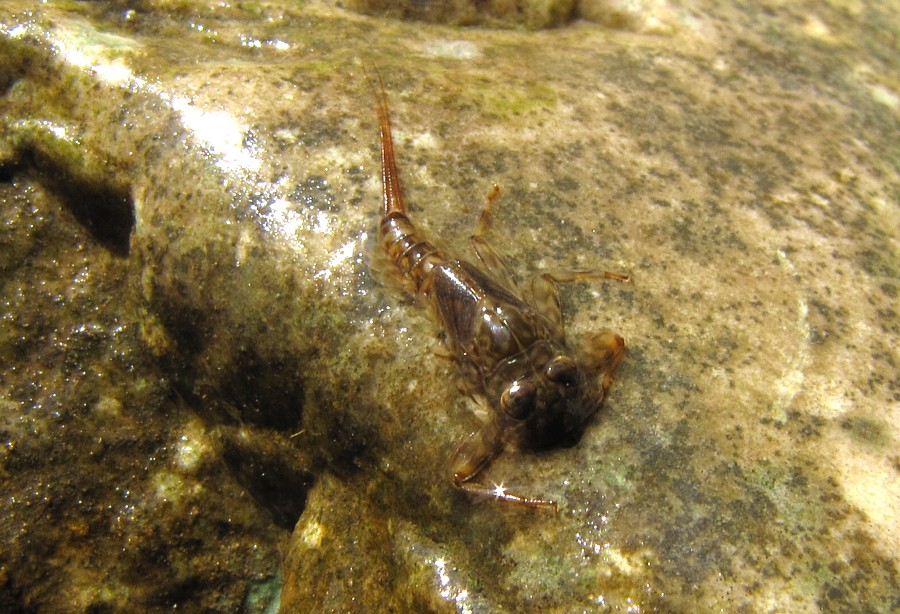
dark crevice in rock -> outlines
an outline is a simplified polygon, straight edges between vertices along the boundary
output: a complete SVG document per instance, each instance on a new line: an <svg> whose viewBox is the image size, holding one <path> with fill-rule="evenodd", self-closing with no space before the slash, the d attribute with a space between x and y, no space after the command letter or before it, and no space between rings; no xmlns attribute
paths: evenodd
<svg viewBox="0 0 900 614"><path fill-rule="evenodd" d="M176 344L169 367L175 389L203 422L217 444L221 458L227 470L252 498L255 504L270 515L273 525L281 529L292 530L306 506L307 493L314 483L314 459L310 452L297 446L292 436L300 430L305 394L304 380L297 360L286 356L265 356L244 340L224 337L209 330L209 322L202 313L184 308L177 316L170 314L165 323Z"/></svg>
<svg viewBox="0 0 900 614"><path fill-rule="evenodd" d="M4 575L5 580L0 585L0 611L7 612L11 614L24 614L37 611L36 609L28 608L24 605L21 593L16 587L12 586L5 574Z"/></svg>
<svg viewBox="0 0 900 614"><path fill-rule="evenodd" d="M309 471L309 461L306 454L290 445L290 439L283 434L238 428L220 427L213 431L221 447L224 461L240 484L247 490L259 506L268 511L275 525L286 530L292 530L305 508L308 493L314 482L314 477Z"/></svg>
<svg viewBox="0 0 900 614"><path fill-rule="evenodd" d="M47 186L58 194L79 223L83 225L99 244L103 246L116 256L127 257L130 250L130 239L135 226L135 216L133 203L128 192L110 185L98 184L73 175L49 162L41 161L35 167L40 169L40 177Z"/></svg>
<svg viewBox="0 0 900 614"><path fill-rule="evenodd" d="M128 186L99 182L74 170L64 162L30 147L26 147L0 158L0 182L12 182L17 176L28 175L59 197L66 207L98 243L116 256L127 257L130 251L131 236L136 224L134 207Z"/></svg>
<svg viewBox="0 0 900 614"><path fill-rule="evenodd" d="M0 183L11 183L16 175L20 170L20 166L14 162L9 162L4 160L0 160Z"/></svg>
<svg viewBox="0 0 900 614"><path fill-rule="evenodd" d="M278 358L264 359L251 349L244 349L239 355L237 363L238 367L235 377L228 380L225 385L224 396L236 403L240 411L241 420L264 428L269 428L284 432L294 432L298 430L302 413L302 404L304 397L303 379L296 361L288 358Z"/></svg>

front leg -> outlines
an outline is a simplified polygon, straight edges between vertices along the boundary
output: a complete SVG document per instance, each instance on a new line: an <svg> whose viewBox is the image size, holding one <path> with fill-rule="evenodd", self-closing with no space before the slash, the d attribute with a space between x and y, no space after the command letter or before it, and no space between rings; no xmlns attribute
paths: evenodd
<svg viewBox="0 0 900 614"><path fill-rule="evenodd" d="M556 501L526 496L507 491L502 485L490 485L473 481L476 476L485 469L502 450L503 446L500 434L494 426L488 426L478 432L472 432L457 450L452 463L452 479L454 486L470 494L489 497L499 500L528 507L548 507L557 512L559 508Z"/></svg>
<svg viewBox="0 0 900 614"><path fill-rule="evenodd" d="M570 272L557 272L536 274L532 279L530 290L530 297L532 305L545 317L562 329L562 318L559 297L559 289L558 284L580 281L587 281L601 278L617 280L626 283L630 283L631 279L630 275L610 272L606 271L599 273L587 271L572 271Z"/></svg>
<svg viewBox="0 0 900 614"><path fill-rule="evenodd" d="M610 387L616 372L625 356L625 341L620 335L608 330L604 330L589 336L587 344L586 356L583 362L584 367L601 377L601 386L604 398Z"/></svg>

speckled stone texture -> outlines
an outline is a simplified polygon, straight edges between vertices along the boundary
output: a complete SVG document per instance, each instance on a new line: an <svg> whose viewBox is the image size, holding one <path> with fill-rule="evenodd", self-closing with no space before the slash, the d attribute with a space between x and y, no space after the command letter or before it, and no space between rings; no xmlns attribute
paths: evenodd
<svg viewBox="0 0 900 614"><path fill-rule="evenodd" d="M897 298L900 293L900 84L896 44L900 8L887 3L637 3L622 30L582 22L543 33L449 28L362 16L320 3L0 2L0 356L5 367L0 375L0 610L17 611L256 611L601 612L605 611L876 612L899 608L900 395ZM543 269L631 272L633 283L566 283L561 294L568 336L576 343L602 327L624 335L629 351L606 402L576 446L541 453L505 452L486 471L484 480L560 501L559 514L470 500L449 483L449 460L462 437L481 425L426 314L392 284L374 237L380 203L378 127L362 63L382 74L393 114L400 173L413 219L450 250L465 255L484 198L495 182L502 188L489 241L522 280Z"/></svg>

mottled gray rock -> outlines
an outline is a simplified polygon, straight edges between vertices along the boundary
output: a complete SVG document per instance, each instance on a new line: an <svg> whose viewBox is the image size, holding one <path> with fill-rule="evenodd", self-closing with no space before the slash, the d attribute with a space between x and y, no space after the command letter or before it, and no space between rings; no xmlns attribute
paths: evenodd
<svg viewBox="0 0 900 614"><path fill-rule="evenodd" d="M673 27L614 32L588 23L537 35L402 24L314 4L32 3L0 1L2 238L1 356L10 367L0 380L4 537L0 571L5 609L154 609L326 611L817 611L886 611L896 606L900 479L898 402L898 92L895 9L877 4L722 7L695 2L665 13ZM381 278L374 239L380 193L376 121L361 62L380 69L390 99L402 177L414 219L449 247L463 253L484 197L495 181L502 189L491 242L516 272L577 269L630 271L634 284L571 284L562 293L568 331L574 339L610 327L627 339L630 350L608 399L577 446L540 453L506 453L488 469L485 479L560 501L559 515L470 500L449 485L447 461L463 434L479 425L468 400L456 390L453 364L434 353L438 335L424 313Z"/></svg>

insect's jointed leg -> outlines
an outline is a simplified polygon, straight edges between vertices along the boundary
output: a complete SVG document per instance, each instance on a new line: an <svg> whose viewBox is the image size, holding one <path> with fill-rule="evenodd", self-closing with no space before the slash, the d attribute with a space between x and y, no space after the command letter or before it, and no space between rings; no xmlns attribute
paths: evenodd
<svg viewBox="0 0 900 614"><path fill-rule="evenodd" d="M490 497L499 500L528 507L548 507L558 512L558 507L556 501L526 496L507 491L502 485L490 485L474 481L475 476L483 470L502 449L502 443L499 432L495 428L487 427L480 432L471 433L457 450L452 465L452 479L455 486L470 494Z"/></svg>
<svg viewBox="0 0 900 614"><path fill-rule="evenodd" d="M515 288L515 277L500 256L489 244L484 237L489 228L491 222L493 205L499 195L499 188L495 183L486 198L476 231L470 238L471 244L478 258L489 271Z"/></svg>
<svg viewBox="0 0 900 614"><path fill-rule="evenodd" d="M625 355L625 341L621 336L611 331L604 330L590 336L587 343L589 348L585 364L586 368L595 371L602 376L601 385L604 397L610 387L616 372Z"/></svg>

